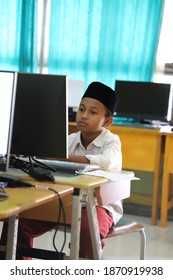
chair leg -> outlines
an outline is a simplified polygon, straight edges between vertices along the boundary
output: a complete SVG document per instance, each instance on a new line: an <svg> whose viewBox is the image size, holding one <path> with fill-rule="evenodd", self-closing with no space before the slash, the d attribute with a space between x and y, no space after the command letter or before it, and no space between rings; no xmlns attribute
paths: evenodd
<svg viewBox="0 0 173 280"><path fill-rule="evenodd" d="M141 242L140 249L140 260L144 260L145 259L146 247L146 237L145 230L144 229L140 231Z"/></svg>

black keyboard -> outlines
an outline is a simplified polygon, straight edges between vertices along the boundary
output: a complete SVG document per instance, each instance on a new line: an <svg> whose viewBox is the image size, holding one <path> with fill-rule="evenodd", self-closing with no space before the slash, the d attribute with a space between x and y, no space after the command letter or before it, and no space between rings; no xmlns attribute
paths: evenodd
<svg viewBox="0 0 173 280"><path fill-rule="evenodd" d="M54 181L53 175L54 176L69 176L67 177L73 176L85 171L86 172L92 171L100 169L101 168L97 165L89 164L85 164L73 162L64 161L56 160L48 160L44 159L34 158L32 162L32 166L28 159L19 158L11 157L10 162L10 167L12 167L20 169L25 172L32 177L40 181L48 180L50 181Z"/></svg>
<svg viewBox="0 0 173 280"><path fill-rule="evenodd" d="M91 171L98 170L99 168L99 166L90 164L85 164L73 162L64 161L52 160L48 160L36 159L40 162L47 165L48 166L55 169L55 173L70 174L76 174L76 170L77 172L86 171Z"/></svg>
<svg viewBox="0 0 173 280"><path fill-rule="evenodd" d="M135 122L118 122L113 124L115 126L117 126L130 127L146 129L154 129L159 130L161 129L161 125L153 124L146 124Z"/></svg>
<svg viewBox="0 0 173 280"><path fill-rule="evenodd" d="M34 186L30 183L26 181L20 177L13 175L12 175L8 173L0 173L0 182L8 183L7 184L6 188L7 187L13 187L11 188L20 187L32 187Z"/></svg>

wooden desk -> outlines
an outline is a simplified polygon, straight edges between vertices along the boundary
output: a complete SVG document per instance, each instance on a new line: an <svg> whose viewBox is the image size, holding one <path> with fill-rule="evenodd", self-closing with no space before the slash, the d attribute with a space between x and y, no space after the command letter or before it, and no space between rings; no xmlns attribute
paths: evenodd
<svg viewBox="0 0 173 280"><path fill-rule="evenodd" d="M0 202L0 220L8 219L8 233L6 251L6 259L15 259L16 251L17 234L18 222L18 218L20 213L29 209L32 209L51 201L57 199L57 195L53 192L47 189L33 188L6 188L6 192L10 195L8 199ZM69 195L73 192L73 188L71 187L56 185L50 186L58 191L61 197ZM37 183L39 186L43 184Z"/></svg>
<svg viewBox="0 0 173 280"><path fill-rule="evenodd" d="M164 146L164 141L163 134L158 130L147 129L116 126L117 125L109 127L110 131L118 135L119 135L122 145L123 169L137 170L153 172L154 174L153 188L152 205L152 214L151 221L152 225L157 225L158 198L159 186L160 172L161 156ZM69 123L69 132L71 133L76 131L76 123Z"/></svg>
<svg viewBox="0 0 173 280"><path fill-rule="evenodd" d="M91 234L94 258L97 259L102 259L102 251L100 237L98 228L98 224L95 206L95 189L99 187L105 187L107 188L112 187L112 182L103 177L99 177L84 175L69 177L65 177L59 176L55 177L56 185L45 182L35 182L32 178L27 175L22 175L23 178L36 184L43 187L51 186L51 188L58 188L57 190L61 196L65 196L67 197L73 192L71 222L71 234L70 259L74 260L79 258L80 225L82 204L85 203L87 210ZM0 219L9 218L7 219L13 218L13 229L9 228L8 232L10 232L10 238L8 235L7 250L7 259L15 259L17 235L17 233L18 219L19 213L21 217L34 219L38 219L42 216L42 220L49 220L49 217L43 212L38 211L39 207L48 206L52 207L51 201L57 199L55 193L47 189L35 188L15 188L13 189L7 188L10 198L0 204ZM116 200L127 198L130 194L130 181L125 181L125 189L127 186L127 191L118 192L118 196ZM16 175L23 174L20 170L15 171L11 169L11 173ZM133 172L127 172L127 175L134 176ZM56 209L56 222L57 220L57 207ZM35 215L36 212L33 210L37 211L37 215ZM126 173L124 170L122 174ZM117 188L119 189L118 183Z"/></svg>
<svg viewBox="0 0 173 280"><path fill-rule="evenodd" d="M153 172L154 175L153 186L152 207L151 222L152 226L157 224L158 199L159 188L160 172L161 156L163 148L164 143L163 142L163 135L158 130L135 128L119 127L113 126L110 129L113 133L117 133L119 135L122 145L123 165L123 169L139 170Z"/></svg>
<svg viewBox="0 0 173 280"><path fill-rule="evenodd" d="M112 183L107 179L103 177L98 177L86 175L81 175L79 176L68 177L56 176L55 179L57 184L64 185L68 185L74 188L72 203L71 205L69 197L66 196L67 200L66 203L67 223L71 224L71 239L70 254L69 258L73 260L75 259L79 259L79 250L80 232L80 228L81 212L82 204L85 203L87 210L88 217L90 226L91 236L93 249L94 259L102 259L102 254L101 242L97 242L100 240L100 237L98 229L98 225L95 207L95 189L104 186L107 188L112 187ZM22 213L22 217L33 219L57 221L57 217L53 214L56 204L49 203L42 206L40 208L41 211L35 211L36 209L29 210ZM122 189L121 194L119 190L116 195L118 195L117 199L123 199L129 197L130 193L130 180L128 186L125 180L125 184L126 192ZM43 215L46 206L50 206L49 213L51 212L52 216L47 215ZM134 176L133 172L123 172L124 173Z"/></svg>
<svg viewBox="0 0 173 280"><path fill-rule="evenodd" d="M167 221L168 209L169 209L173 208L173 197L169 197L170 177L171 172L173 175L173 132L168 132L164 134L166 135L165 149L164 158L164 162L162 186L162 190L161 207L161 213L160 226L162 227L166 227L167 225Z"/></svg>

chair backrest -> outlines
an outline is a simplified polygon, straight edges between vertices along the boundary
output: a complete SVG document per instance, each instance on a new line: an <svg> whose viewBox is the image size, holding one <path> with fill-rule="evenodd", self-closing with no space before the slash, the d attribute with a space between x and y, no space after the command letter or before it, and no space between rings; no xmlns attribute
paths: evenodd
<svg viewBox="0 0 173 280"><path fill-rule="evenodd" d="M96 194L98 201L99 205L105 205L110 204L116 201L124 199L130 197L130 189L131 181L129 180L123 180L121 181L111 181L107 183L104 183L104 186L100 186L100 188L96 188Z"/></svg>

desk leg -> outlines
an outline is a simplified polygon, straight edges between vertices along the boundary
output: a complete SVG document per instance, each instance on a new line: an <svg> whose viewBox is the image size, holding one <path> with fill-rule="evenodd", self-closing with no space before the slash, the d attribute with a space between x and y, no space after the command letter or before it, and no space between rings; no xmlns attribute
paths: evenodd
<svg viewBox="0 0 173 280"><path fill-rule="evenodd" d="M87 208L87 213L90 226L90 230L92 243L94 258L98 260L102 259L102 250L100 237L98 223L96 210L95 205L94 189L88 189L87 191L84 189L75 189L73 194L72 215L71 233L70 254L70 259L73 260L79 259L79 253L80 237L81 215L81 211L82 205L84 202Z"/></svg>
<svg viewBox="0 0 173 280"><path fill-rule="evenodd" d="M153 225L157 225L157 220L158 204L158 200L159 184L159 173L158 170L156 174L154 174L153 192L152 207L152 215L151 224Z"/></svg>
<svg viewBox="0 0 173 280"><path fill-rule="evenodd" d="M162 152L162 139L163 138L159 137L157 142L156 155L154 171L154 175L153 190L152 207L152 211L151 224L153 225L157 225L157 221L158 207L158 199L159 189L160 171L161 154Z"/></svg>
<svg viewBox="0 0 173 280"><path fill-rule="evenodd" d="M163 179L162 193L161 204L161 212L160 223L160 227L166 227L167 225L168 206L168 202L169 188L168 189L169 183L169 174L164 174Z"/></svg>
<svg viewBox="0 0 173 280"><path fill-rule="evenodd" d="M6 260L15 260L16 258L16 251L17 243L18 225L18 215L13 215L15 216L9 217L8 222L8 232L7 237L6 254Z"/></svg>
<svg viewBox="0 0 173 280"><path fill-rule="evenodd" d="M87 198L86 203L88 218L89 223L90 227L90 231L92 243L94 259L99 260L101 260L103 255L100 236L96 210L95 204L94 189L89 189Z"/></svg>
<svg viewBox="0 0 173 280"><path fill-rule="evenodd" d="M166 227L167 225L167 223L168 209L172 208L171 201L169 203L169 197L170 179L170 175L172 167L172 165L170 159L171 158L170 153L172 153L173 144L172 139L172 137L166 136L166 141L165 152L163 172L162 187L161 194L162 192L161 199L161 209L160 226L162 227Z"/></svg>
<svg viewBox="0 0 173 280"><path fill-rule="evenodd" d="M74 189L72 207L72 217L71 230L71 234L70 253L70 259L73 260L79 259L79 247L80 235L81 217L81 209L82 205L81 203L83 194L83 190L81 189Z"/></svg>
<svg viewBox="0 0 173 280"><path fill-rule="evenodd" d="M168 212L169 206L168 208L169 200L169 189L170 177L169 179L170 174L167 171L167 164L165 164L163 176L162 182L162 186L161 207L161 212L160 223L160 227L166 227L167 225L167 220Z"/></svg>

